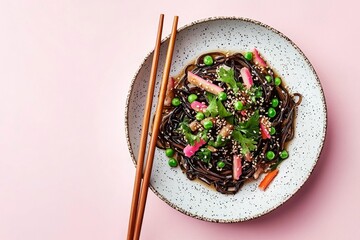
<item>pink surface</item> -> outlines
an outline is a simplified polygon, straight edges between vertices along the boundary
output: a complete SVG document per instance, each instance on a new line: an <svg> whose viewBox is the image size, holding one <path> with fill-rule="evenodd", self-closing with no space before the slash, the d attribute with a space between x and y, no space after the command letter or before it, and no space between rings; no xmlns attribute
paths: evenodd
<svg viewBox="0 0 360 240"><path fill-rule="evenodd" d="M360 233L359 143L359 77L358 68L360 53L358 24L360 20L358 1L276 1L180 1L146 1L133 0L103 1L68 0L60 1L0 1L0 240L39 240L80 239L95 240L125 239L135 170L130 159L125 139L124 120L125 99L132 78L143 58L152 48L154 43L159 13L166 13L165 34L169 34L173 15L180 15L179 26L210 16L241 16L256 19L272 26L291 38L307 55L317 71L324 87L328 106L328 135L322 156L312 176L298 194L277 210L259 219L238 224L216 224L193 219L174 210L150 192L143 226L142 239L209 239L355 239Z"/></svg>

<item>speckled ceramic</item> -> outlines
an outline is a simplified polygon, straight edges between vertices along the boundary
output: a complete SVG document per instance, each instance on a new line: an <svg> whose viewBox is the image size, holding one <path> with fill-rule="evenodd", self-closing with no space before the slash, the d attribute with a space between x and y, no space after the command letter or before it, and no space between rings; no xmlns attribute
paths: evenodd
<svg viewBox="0 0 360 240"><path fill-rule="evenodd" d="M219 50L244 52L256 47L269 64L283 79L293 93L297 92L303 94L303 100L298 109L298 114L296 122L296 133L295 137L288 147L290 157L280 165L279 174L265 192L259 190L258 185L261 179L247 184L235 195L222 195L199 181L189 181L179 168L170 168L167 163L167 158L162 150L156 150L150 186L154 193L171 206L184 214L203 220L217 222L235 222L248 220L264 215L281 205L297 192L309 177L320 155L326 133L327 114L324 96L320 82L313 67L299 48L285 36L276 30L262 23L248 19L238 18L225 18L221 17L203 20L192 23L180 29L177 36L170 75L178 75L184 67L202 53ZM150 53L141 65L133 80L127 101L126 126L129 148L134 163L137 155L146 94L152 59L152 53ZM168 41L168 37L162 42L159 68L157 75L156 93L158 93ZM156 98L152 109L155 109Z"/></svg>

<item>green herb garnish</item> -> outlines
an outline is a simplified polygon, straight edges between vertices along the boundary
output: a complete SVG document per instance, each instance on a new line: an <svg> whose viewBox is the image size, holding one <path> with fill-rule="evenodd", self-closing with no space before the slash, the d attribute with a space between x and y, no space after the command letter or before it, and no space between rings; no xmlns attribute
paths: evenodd
<svg viewBox="0 0 360 240"><path fill-rule="evenodd" d="M239 131L248 138L252 138L256 140L257 140L260 134L259 129L259 111L257 110L248 120L244 122L241 122L234 128Z"/></svg>
<svg viewBox="0 0 360 240"><path fill-rule="evenodd" d="M208 130L200 131L195 135L196 134L193 134L189 126L189 119L185 117L183 121L179 123L179 126L178 131L182 134L184 135L185 139L191 146L195 145L196 142L200 141L200 139L207 141L208 137L207 136Z"/></svg>
<svg viewBox="0 0 360 240"><path fill-rule="evenodd" d="M201 148L196 154L199 158L202 161L206 163L209 163L211 158L211 151L209 149L205 148Z"/></svg>
<svg viewBox="0 0 360 240"><path fill-rule="evenodd" d="M232 114L226 110L226 109L220 100L218 100L217 103L218 112L221 118L222 117L228 117L232 116Z"/></svg>
<svg viewBox="0 0 360 240"><path fill-rule="evenodd" d="M263 94L263 91L261 87L256 86L252 86L250 89L248 93L250 97L252 102L255 103L257 98L261 98Z"/></svg>
<svg viewBox="0 0 360 240"><path fill-rule="evenodd" d="M179 126L178 131L184 135L186 140L190 145L194 145L196 141L198 141L200 140L199 137L193 134L192 134L191 130L189 126L189 119L185 117L183 121L179 123Z"/></svg>
<svg viewBox="0 0 360 240"><path fill-rule="evenodd" d="M202 139L205 141L209 140L208 139L208 135L207 137L208 132L209 131L205 129L205 130L198 132L197 136L199 137L199 140Z"/></svg>
<svg viewBox="0 0 360 240"><path fill-rule="evenodd" d="M188 143L192 146L196 144L194 143L200 140L199 139L198 136L194 135L191 133L185 133L184 136L185 134L185 138Z"/></svg>
<svg viewBox="0 0 360 240"><path fill-rule="evenodd" d="M236 130L234 130L232 134L232 137L240 144L242 148L241 153L245 155L246 154L256 149L256 146L257 142L252 138L248 138L243 135L240 131Z"/></svg>
<svg viewBox="0 0 360 240"><path fill-rule="evenodd" d="M237 92L239 90L239 86L238 88L235 78L234 71L232 68L227 69L223 67L219 67L217 72L218 76L218 80L226 83L232 88L234 92Z"/></svg>
<svg viewBox="0 0 360 240"><path fill-rule="evenodd" d="M183 133L191 132L191 130L189 126L189 119L186 117L185 117L182 122L179 123L179 127L178 128L179 132L185 134Z"/></svg>
<svg viewBox="0 0 360 240"><path fill-rule="evenodd" d="M225 118L227 122L233 125L235 125L235 120L236 120L234 116L233 115Z"/></svg>
<svg viewBox="0 0 360 240"><path fill-rule="evenodd" d="M220 135L218 135L216 139L216 141L211 140L211 141L208 142L208 145L212 146L216 148L222 147L225 146L228 141L228 139L222 139L224 138Z"/></svg>
<svg viewBox="0 0 360 240"><path fill-rule="evenodd" d="M204 114L205 114L206 117L213 116L211 117L216 117L218 114L218 108L217 103L216 96L210 93L207 93L206 95L208 99L209 104Z"/></svg>
<svg viewBox="0 0 360 240"><path fill-rule="evenodd" d="M255 110L255 113L250 117L248 121L244 122L240 122L235 128L233 132L232 137L241 145L242 149L242 154L246 154L251 151L255 150L256 148L257 141L260 135L259 128L259 112Z"/></svg>
<svg viewBox="0 0 360 240"><path fill-rule="evenodd" d="M221 100L216 98L216 96L210 93L207 93L206 95L208 99L209 104L205 112L205 116L210 117L208 116L215 117L218 115L221 117L227 117L232 116L232 114L226 110Z"/></svg>

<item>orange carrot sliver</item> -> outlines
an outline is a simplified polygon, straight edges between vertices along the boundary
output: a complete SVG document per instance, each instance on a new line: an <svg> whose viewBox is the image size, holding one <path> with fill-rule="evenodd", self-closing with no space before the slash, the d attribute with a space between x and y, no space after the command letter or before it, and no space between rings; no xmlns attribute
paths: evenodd
<svg viewBox="0 0 360 240"><path fill-rule="evenodd" d="M280 170L276 169L268 173L259 185L259 188L264 191L277 175L279 171Z"/></svg>

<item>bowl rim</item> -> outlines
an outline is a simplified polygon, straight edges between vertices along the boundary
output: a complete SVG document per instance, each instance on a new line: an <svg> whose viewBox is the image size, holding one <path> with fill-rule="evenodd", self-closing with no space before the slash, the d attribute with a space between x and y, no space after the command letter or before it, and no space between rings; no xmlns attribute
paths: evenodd
<svg viewBox="0 0 360 240"><path fill-rule="evenodd" d="M197 215L187 211L171 202L164 196L157 191L150 183L149 186L152 191L163 201L171 207L184 214L197 219L209 222L226 223L236 223L256 219L272 212L284 204L298 192L308 180L315 168L323 150L327 133L328 118L328 114L326 100L323 88L317 73L316 73L315 69L309 60L300 48L289 38L281 32L270 26L259 21L244 17L228 16L215 16L193 21L179 28L178 33L197 24L213 21L224 20L245 21L243 22L252 23L261 26L275 33L286 40L288 42L298 51L312 71L320 90L322 98L321 100L325 115L325 119L323 125L323 135L321 139L321 142L318 148L318 153L316 159L311 167L311 171L309 171L303 182L279 204L267 209L261 213L248 217L243 217L231 219L223 219L209 218ZM155 50L151 50L144 58L142 62L136 71L131 81L130 89L128 91L125 108L125 129L128 148L135 167L137 165L134 153L131 147L129 128L129 105L135 81L141 69L149 57ZM170 34L161 40L161 45L170 38Z"/></svg>

